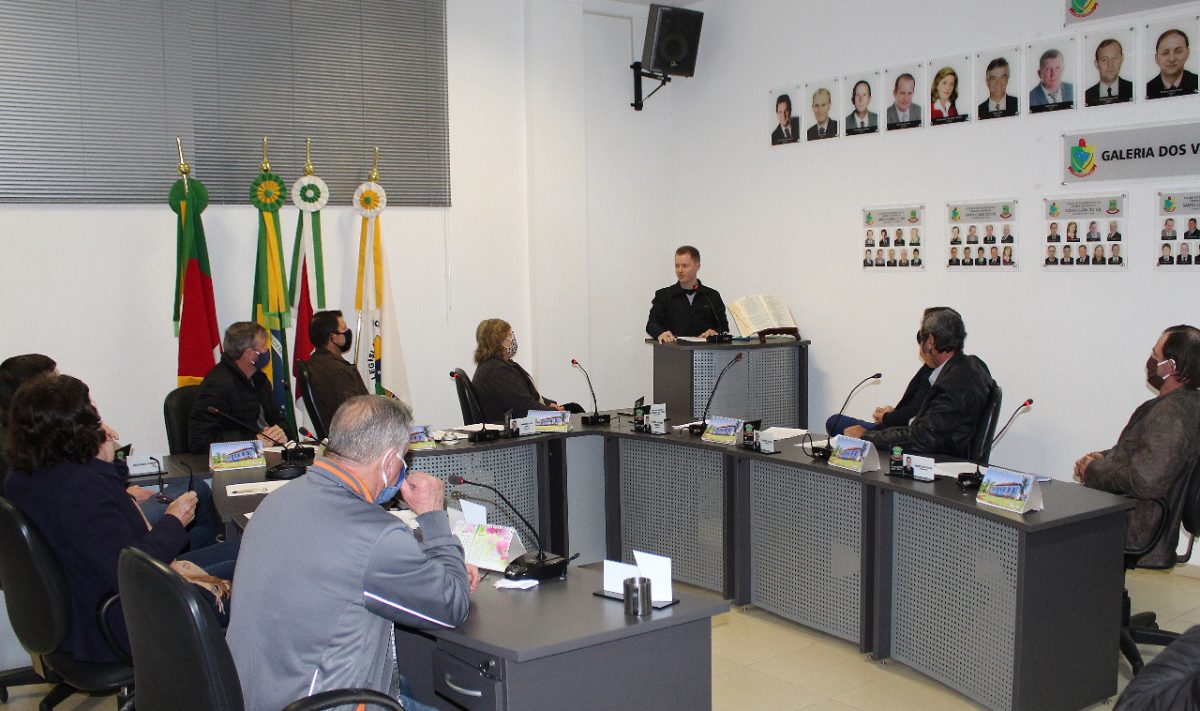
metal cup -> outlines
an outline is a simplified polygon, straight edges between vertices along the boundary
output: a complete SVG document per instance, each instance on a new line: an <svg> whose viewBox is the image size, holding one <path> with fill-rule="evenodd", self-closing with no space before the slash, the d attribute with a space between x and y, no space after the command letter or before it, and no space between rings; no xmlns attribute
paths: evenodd
<svg viewBox="0 0 1200 711"><path fill-rule="evenodd" d="M650 579L646 577L631 577L624 580L624 600L625 614L629 616L648 616L652 610L651 585Z"/></svg>

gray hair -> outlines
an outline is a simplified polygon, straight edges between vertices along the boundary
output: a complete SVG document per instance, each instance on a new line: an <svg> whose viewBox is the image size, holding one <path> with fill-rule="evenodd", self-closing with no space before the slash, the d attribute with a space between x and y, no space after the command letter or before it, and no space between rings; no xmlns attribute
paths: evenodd
<svg viewBox="0 0 1200 711"><path fill-rule="evenodd" d="M933 335L936 350L942 353L961 350L963 346L967 335L961 315L953 309L948 307L933 307L926 310L923 316L920 334L920 341L927 336Z"/></svg>
<svg viewBox="0 0 1200 711"><path fill-rule="evenodd" d="M253 348L257 339L260 335L264 338L268 337L267 330L255 322L235 322L226 329L222 345L223 352L234 358L239 357L246 349Z"/></svg>
<svg viewBox="0 0 1200 711"><path fill-rule="evenodd" d="M380 457L388 450L394 447L403 448L409 440L412 417L412 409L401 401L379 395L364 395L348 399L339 407L330 424L328 438L328 447L334 454L360 464L368 463Z"/></svg>

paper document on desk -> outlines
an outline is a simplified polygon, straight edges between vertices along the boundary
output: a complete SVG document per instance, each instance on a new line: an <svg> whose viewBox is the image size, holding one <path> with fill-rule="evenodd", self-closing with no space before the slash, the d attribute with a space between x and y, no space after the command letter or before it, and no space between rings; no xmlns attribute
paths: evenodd
<svg viewBox="0 0 1200 711"><path fill-rule="evenodd" d="M465 562L484 569L503 572L511 561L525 553L525 549L515 529L506 526L487 524L468 524L465 519L452 527L452 531L459 539L464 548Z"/></svg>
<svg viewBox="0 0 1200 711"><path fill-rule="evenodd" d="M268 494L289 483L288 481L264 481L260 482L250 482L226 485L226 494L229 496L258 495L263 495Z"/></svg>
<svg viewBox="0 0 1200 711"><path fill-rule="evenodd" d="M762 430L762 433L772 435L776 441L805 435L809 432L805 429L779 427L770 427Z"/></svg>
<svg viewBox="0 0 1200 711"><path fill-rule="evenodd" d="M978 466L972 462L939 462L935 463L934 468L935 477L956 478L961 474L970 473L974 473Z"/></svg>
<svg viewBox="0 0 1200 711"><path fill-rule="evenodd" d="M682 336L680 337L676 337L676 340L681 342L696 343L706 343L707 341L706 337L690 337Z"/></svg>
<svg viewBox="0 0 1200 711"><path fill-rule="evenodd" d="M456 430L466 432L478 432L484 430L484 429L498 431L503 431L503 425L493 424L487 424L478 423L453 428Z"/></svg>

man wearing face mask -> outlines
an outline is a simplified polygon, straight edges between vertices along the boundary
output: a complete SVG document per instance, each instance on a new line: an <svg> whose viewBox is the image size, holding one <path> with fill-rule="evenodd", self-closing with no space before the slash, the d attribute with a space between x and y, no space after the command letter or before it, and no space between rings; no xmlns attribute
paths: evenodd
<svg viewBox="0 0 1200 711"><path fill-rule="evenodd" d="M189 450L195 454L207 454L212 442L241 441L250 438L250 434L227 420L209 412L207 408L214 407L230 417L258 430L260 439L268 446L287 441L291 436L282 429L284 419L275 404L270 382L261 371L270 361L271 356L266 329L252 322L237 322L229 326L224 335L221 359L206 375L195 400L188 424Z"/></svg>
<svg viewBox="0 0 1200 711"><path fill-rule="evenodd" d="M357 369L342 357L352 348L353 333L347 326L341 311L330 310L314 313L309 325L309 337L315 348L308 361L310 372L310 382L322 422L328 426L337 410L349 398L369 393Z"/></svg>
<svg viewBox="0 0 1200 711"><path fill-rule="evenodd" d="M406 403L381 396L363 396L347 399L331 421L326 456L313 463L306 474L266 497L245 530L233 586L237 591L227 638L241 681L247 711L275 711L298 699L335 688L368 688L401 700L407 710L429 709L413 700L396 662L394 622L421 629L453 628L466 620L479 575L476 567L465 565L462 545L452 533L444 507L444 482L422 472L408 472L405 464L412 414ZM398 492L417 516L422 538L378 505L390 501Z"/></svg>
<svg viewBox="0 0 1200 711"><path fill-rule="evenodd" d="M1085 454L1075 464L1075 476L1088 487L1130 496L1139 501L1127 518L1126 547L1139 548L1149 543L1161 521L1162 510L1156 501L1165 501L1171 519L1165 539L1138 563L1139 567L1163 568L1175 566L1183 495L1187 478L1200 457L1200 438L1196 434L1200 426L1200 329L1187 325L1178 325L1163 331L1146 362L1146 381L1159 395L1137 407L1112 449Z"/></svg>
<svg viewBox="0 0 1200 711"><path fill-rule="evenodd" d="M967 457L971 439L994 383L986 364L976 356L966 354L962 351L967 333L960 314L952 308L938 307L925 310L918 335L923 361L933 368L927 378L930 384L929 390L912 419L908 423L866 431L861 425L846 428L845 434L868 441L882 452L887 452L894 446L901 446L905 452L921 454L938 454L959 457Z"/></svg>

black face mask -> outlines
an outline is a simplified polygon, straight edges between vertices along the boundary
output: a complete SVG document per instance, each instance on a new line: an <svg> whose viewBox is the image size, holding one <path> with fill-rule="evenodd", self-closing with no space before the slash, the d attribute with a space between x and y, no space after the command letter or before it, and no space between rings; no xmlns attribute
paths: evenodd
<svg viewBox="0 0 1200 711"><path fill-rule="evenodd" d="M347 328L345 331L336 333L333 335L339 335L343 336L345 341L342 345L338 346L341 352L345 353L349 351L352 345L353 333L351 329Z"/></svg>
<svg viewBox="0 0 1200 711"><path fill-rule="evenodd" d="M1161 389L1165 384L1165 379L1171 375L1163 376L1158 375L1158 369L1163 363L1171 362L1171 358L1163 361L1157 361L1152 354L1146 361L1146 379L1148 384L1157 391L1161 391Z"/></svg>

